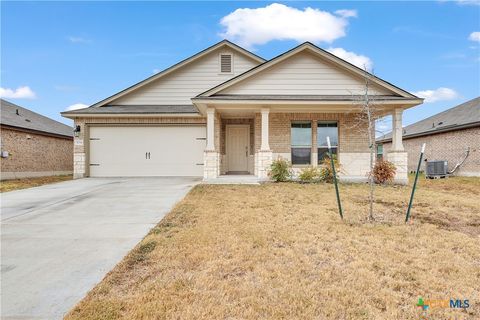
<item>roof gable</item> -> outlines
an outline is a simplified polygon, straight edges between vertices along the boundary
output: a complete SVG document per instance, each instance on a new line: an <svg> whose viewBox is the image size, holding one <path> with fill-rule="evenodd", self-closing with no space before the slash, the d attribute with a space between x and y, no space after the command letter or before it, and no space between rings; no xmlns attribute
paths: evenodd
<svg viewBox="0 0 480 320"><path fill-rule="evenodd" d="M365 81L360 77L346 71L329 61L326 61L308 50L304 50L264 70L226 88L216 93L216 95L225 94L258 95L345 95L361 94L364 91ZM395 95L395 93L383 87L373 84L370 89L371 94L382 95Z"/></svg>
<svg viewBox="0 0 480 320"><path fill-rule="evenodd" d="M248 69L265 61L264 59L234 44L227 40L223 40L216 44L182 61L152 76L129 87L107 98L92 105L91 107L99 107L114 102L115 105L122 98L140 89L152 85L159 80L171 75L175 72L181 70L185 67L192 64L194 62L202 59L216 51L225 49L249 60L254 64L248 65ZM225 81L227 78L220 81ZM231 78L234 75L230 75ZM247 69L241 71L243 72Z"/></svg>
<svg viewBox="0 0 480 320"><path fill-rule="evenodd" d="M373 88L381 95L396 95L401 97L418 99L416 96L387 82L316 46L310 43L306 42L248 71L217 86L199 95L199 97L209 97L218 94L230 94L238 92L240 94L270 94L273 87L280 85L277 89L283 93L285 88L291 90L295 85L302 86L302 90L297 91L298 94L305 94L304 90L318 93L321 89L328 91L329 86L338 87L337 91L333 90L330 94L354 94L350 89L357 89L362 85L366 73L368 75ZM282 89L282 80L285 87ZM328 75L329 73L335 76Z"/></svg>

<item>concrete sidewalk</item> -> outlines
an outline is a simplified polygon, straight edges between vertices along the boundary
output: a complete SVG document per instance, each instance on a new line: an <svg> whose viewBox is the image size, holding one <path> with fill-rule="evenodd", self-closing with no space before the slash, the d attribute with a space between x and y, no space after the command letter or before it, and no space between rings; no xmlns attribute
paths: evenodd
<svg viewBox="0 0 480 320"><path fill-rule="evenodd" d="M60 319L134 247L161 219L199 180L194 178L172 178L103 178L75 180L1 194L2 205L1 216L1 311L2 319Z"/></svg>

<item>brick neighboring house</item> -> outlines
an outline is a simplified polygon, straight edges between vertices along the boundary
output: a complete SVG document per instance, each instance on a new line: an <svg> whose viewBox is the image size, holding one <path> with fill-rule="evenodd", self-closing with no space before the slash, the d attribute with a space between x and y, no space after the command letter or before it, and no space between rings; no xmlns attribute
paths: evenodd
<svg viewBox="0 0 480 320"><path fill-rule="evenodd" d="M71 174L73 170L73 131L71 127L4 100L1 98L1 117L0 126L1 148L1 180L46 176Z"/></svg>
<svg viewBox="0 0 480 320"><path fill-rule="evenodd" d="M403 144L405 149L408 153L408 170L411 172L416 170L418 163L422 143L426 143L426 148L424 158L425 160L444 160L448 161L448 169L451 170L467 156L464 162L454 173L455 175L466 176L480 176L480 97L471 100L452 108L408 126L403 129ZM391 133L377 140L378 149L381 155L383 148L383 153L388 152L391 147ZM425 171L425 161L422 165L421 170Z"/></svg>

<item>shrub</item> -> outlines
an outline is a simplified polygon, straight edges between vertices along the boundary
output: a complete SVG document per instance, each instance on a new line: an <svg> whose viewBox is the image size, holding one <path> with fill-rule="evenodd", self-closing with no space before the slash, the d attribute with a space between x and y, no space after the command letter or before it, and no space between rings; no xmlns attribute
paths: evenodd
<svg viewBox="0 0 480 320"><path fill-rule="evenodd" d="M333 182L333 169L332 169L330 157L327 155L323 160L320 167L321 167L320 172L320 179L326 182L331 183ZM340 168L336 155L332 155L333 157L335 168L337 173L339 172Z"/></svg>
<svg viewBox="0 0 480 320"><path fill-rule="evenodd" d="M311 182L318 181L320 178L321 170L317 168L313 167L306 167L308 168L304 168L300 171L299 176L300 181L305 182Z"/></svg>
<svg viewBox="0 0 480 320"><path fill-rule="evenodd" d="M283 158L279 158L279 159L273 161L271 165L270 170L268 174L270 178L276 182L284 182L289 180L292 174L291 170L291 166L289 162Z"/></svg>
<svg viewBox="0 0 480 320"><path fill-rule="evenodd" d="M377 160L374 167L373 172L373 176L375 183L382 184L389 182L392 182L395 176L396 170L396 169L395 165L391 162L384 160Z"/></svg>

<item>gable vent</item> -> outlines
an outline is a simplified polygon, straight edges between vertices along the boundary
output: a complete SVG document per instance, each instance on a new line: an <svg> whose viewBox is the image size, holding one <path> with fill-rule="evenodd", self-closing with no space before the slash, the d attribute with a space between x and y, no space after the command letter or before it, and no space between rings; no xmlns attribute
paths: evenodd
<svg viewBox="0 0 480 320"><path fill-rule="evenodd" d="M220 69L221 73L231 73L232 71L232 55L228 54L221 54L220 57Z"/></svg>

